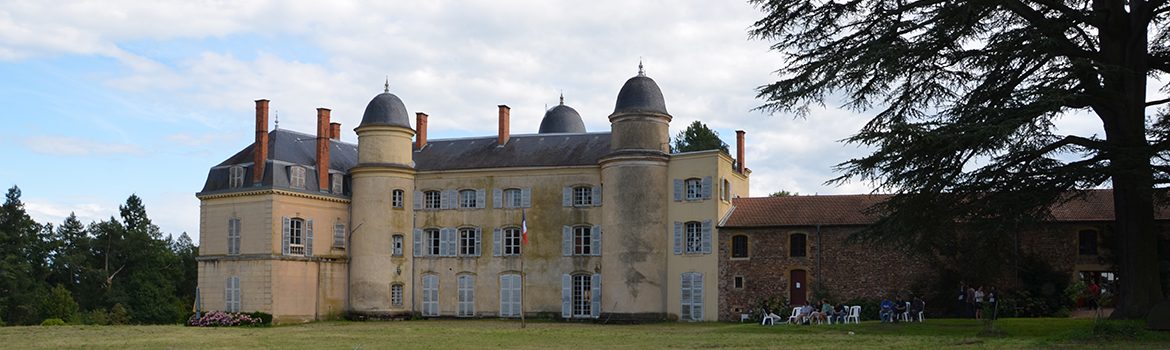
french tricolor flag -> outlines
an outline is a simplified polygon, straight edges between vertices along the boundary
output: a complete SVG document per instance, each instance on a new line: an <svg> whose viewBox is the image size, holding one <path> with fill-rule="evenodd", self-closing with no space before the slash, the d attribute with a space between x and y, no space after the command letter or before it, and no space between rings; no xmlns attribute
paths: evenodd
<svg viewBox="0 0 1170 350"><path fill-rule="evenodd" d="M526 221L526 213L522 208L522 223L521 227L522 231L522 243L527 245L528 241L528 233Z"/></svg>

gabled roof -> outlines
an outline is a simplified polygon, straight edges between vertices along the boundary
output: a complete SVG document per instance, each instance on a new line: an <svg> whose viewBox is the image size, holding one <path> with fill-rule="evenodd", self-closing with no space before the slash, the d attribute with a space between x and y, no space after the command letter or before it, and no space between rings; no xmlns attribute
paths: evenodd
<svg viewBox="0 0 1170 350"><path fill-rule="evenodd" d="M268 147L268 163L265 167L265 174L260 184L252 184L254 166L246 167L244 178L245 187L237 189L229 189L230 166L250 164L254 161L254 143L247 146L229 158L210 169L205 185L200 194L230 190L248 190L258 188L289 188L287 165L301 165L314 170L316 166L316 136L284 129L277 129L269 132ZM330 170L345 173L357 163L357 145L330 139ZM308 189L319 189L319 183L315 171L306 171L305 186Z"/></svg>
<svg viewBox="0 0 1170 350"><path fill-rule="evenodd" d="M878 216L865 213L867 209L891 197L891 195L881 194L877 195L823 195L749 198L738 198L733 201L734 210L722 227L770 227L823 225L828 226L845 226L868 225L876 222ZM1109 189L1086 191L1083 197L1075 197L1066 202L1052 207L1050 220L1057 222L1097 222L1114 220L1113 191ZM1159 220L1170 220L1170 208L1156 208L1155 217Z"/></svg>

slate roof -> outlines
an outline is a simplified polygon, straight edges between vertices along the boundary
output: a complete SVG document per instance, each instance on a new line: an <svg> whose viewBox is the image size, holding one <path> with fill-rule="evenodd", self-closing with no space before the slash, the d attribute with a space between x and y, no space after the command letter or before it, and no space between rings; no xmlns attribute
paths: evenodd
<svg viewBox="0 0 1170 350"><path fill-rule="evenodd" d="M563 104L560 104L550 109L545 113L538 130L539 134L562 133L585 133L586 131L582 118L576 110Z"/></svg>
<svg viewBox="0 0 1170 350"><path fill-rule="evenodd" d="M623 85L617 97L613 114L649 112L655 113L668 114L662 92L654 80L644 75L639 75L631 78Z"/></svg>
<svg viewBox="0 0 1170 350"><path fill-rule="evenodd" d="M359 125L389 125L410 128L409 114L400 98L395 95L388 92L384 92L374 97L368 104L364 112L362 120Z"/></svg>
<svg viewBox="0 0 1170 350"><path fill-rule="evenodd" d="M876 222L877 216L864 213L866 209L891 197L891 195L815 195L809 196L769 197L753 198L738 198L733 201L734 209L722 227L771 227L824 225L835 226L867 225ZM1109 189L1087 191L1084 196L1053 207L1051 211L1053 222L1094 222L1114 220L1113 191ZM1155 215L1158 220L1170 220L1170 208L1159 208Z"/></svg>
<svg viewBox="0 0 1170 350"><path fill-rule="evenodd" d="M250 144L229 158L210 169L204 188L199 194L207 194L215 192L234 190L247 190L270 187L281 188L290 188L288 181L288 164L295 164L307 166L304 186L308 189L319 189L319 184L314 170L316 163L316 136L284 129L277 129L269 132L268 163L265 167L264 178L260 184L251 184L254 166L247 166L244 176L244 187L239 189L229 189L229 176L230 166L250 163L254 162L253 149L254 144ZM330 169L345 173L357 163L357 145L330 139ZM347 190L349 186L347 182L343 185Z"/></svg>

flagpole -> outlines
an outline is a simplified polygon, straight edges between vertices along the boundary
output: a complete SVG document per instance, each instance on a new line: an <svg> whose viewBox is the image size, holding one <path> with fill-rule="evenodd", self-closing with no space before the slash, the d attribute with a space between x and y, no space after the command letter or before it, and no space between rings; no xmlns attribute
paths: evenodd
<svg viewBox="0 0 1170 350"><path fill-rule="evenodd" d="M524 305L525 305L524 301L526 293L526 277L524 269L524 255L526 248L525 246L527 242L526 237L527 233L526 216L524 209L522 209L522 237L520 259L521 296L520 305L520 311L521 327L522 329L526 328L525 310Z"/></svg>

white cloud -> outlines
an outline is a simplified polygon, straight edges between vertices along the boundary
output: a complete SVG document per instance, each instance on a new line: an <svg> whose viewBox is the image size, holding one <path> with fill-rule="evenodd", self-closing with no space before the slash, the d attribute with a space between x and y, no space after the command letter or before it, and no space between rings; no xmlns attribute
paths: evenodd
<svg viewBox="0 0 1170 350"><path fill-rule="evenodd" d="M124 154L133 155L141 155L146 153L144 149L136 145L123 143L112 143L80 138L64 136L32 136L24 139L23 143L30 151L43 154L61 156L78 156Z"/></svg>

